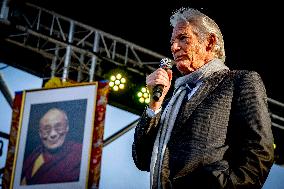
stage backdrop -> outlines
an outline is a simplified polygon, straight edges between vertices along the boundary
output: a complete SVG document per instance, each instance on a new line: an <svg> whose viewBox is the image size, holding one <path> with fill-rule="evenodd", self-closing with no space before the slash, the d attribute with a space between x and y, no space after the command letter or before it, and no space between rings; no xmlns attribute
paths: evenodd
<svg viewBox="0 0 284 189"><path fill-rule="evenodd" d="M90 154L90 158L88 163L89 167L86 188L90 189L91 188L95 189L99 188L100 175L101 165L101 159L103 144L103 139L104 127L105 119L106 107L108 101L108 97L109 89L108 81L96 81L97 86L96 99L94 116L94 124L93 129L91 149ZM23 108L23 91L19 91L15 93L15 97L13 102L12 113L12 118L9 143L7 156L5 168L2 180L2 184L3 189L7 189L12 188L13 184L12 182L13 174L16 164L15 158L17 158L16 153L17 138L21 139L20 138L20 118L21 112ZM44 84L44 88L47 89L58 88L62 88L70 86L82 85L82 83L78 83L70 81L62 83L59 78L54 77Z"/></svg>

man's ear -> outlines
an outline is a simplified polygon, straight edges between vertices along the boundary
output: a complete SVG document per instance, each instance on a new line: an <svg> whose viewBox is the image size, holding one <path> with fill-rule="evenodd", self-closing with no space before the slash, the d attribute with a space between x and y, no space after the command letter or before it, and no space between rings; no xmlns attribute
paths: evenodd
<svg viewBox="0 0 284 189"><path fill-rule="evenodd" d="M217 41L217 39L216 35L212 33L212 35L211 33L207 39L207 42L206 51L208 51L212 50L215 45Z"/></svg>

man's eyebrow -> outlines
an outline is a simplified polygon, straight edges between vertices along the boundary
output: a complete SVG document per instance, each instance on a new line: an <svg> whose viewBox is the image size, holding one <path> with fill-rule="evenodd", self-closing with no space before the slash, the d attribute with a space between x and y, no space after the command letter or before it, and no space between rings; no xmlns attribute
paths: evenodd
<svg viewBox="0 0 284 189"><path fill-rule="evenodd" d="M51 126L49 125L43 125L39 128L43 130L51 129Z"/></svg>
<svg viewBox="0 0 284 189"><path fill-rule="evenodd" d="M179 33L179 34L175 36L175 38L172 37L170 40L170 43L173 43L173 40L179 38L180 36L184 36L184 35L188 36L189 35L185 32L181 32L183 33Z"/></svg>
<svg viewBox="0 0 284 189"><path fill-rule="evenodd" d="M66 123L63 123L59 122L55 124L54 127L61 127L66 125Z"/></svg>

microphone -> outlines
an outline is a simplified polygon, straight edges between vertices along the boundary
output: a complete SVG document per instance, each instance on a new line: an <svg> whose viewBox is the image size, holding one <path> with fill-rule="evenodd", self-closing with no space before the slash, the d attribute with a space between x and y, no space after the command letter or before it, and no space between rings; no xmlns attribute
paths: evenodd
<svg viewBox="0 0 284 189"><path fill-rule="evenodd" d="M156 101L158 101L162 94L164 86L159 84L160 85L156 85L153 89L153 99ZM173 61L172 63L171 59L167 58L162 58L164 59L161 59L160 63L160 67L166 70L171 69L173 65Z"/></svg>

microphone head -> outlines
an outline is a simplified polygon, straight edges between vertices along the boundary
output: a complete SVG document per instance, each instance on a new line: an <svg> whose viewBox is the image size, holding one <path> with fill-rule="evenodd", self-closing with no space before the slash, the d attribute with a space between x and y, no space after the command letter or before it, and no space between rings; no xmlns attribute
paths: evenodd
<svg viewBox="0 0 284 189"><path fill-rule="evenodd" d="M173 66L173 61L171 59L167 58L162 58L164 59L161 59L160 63L160 67L164 69L171 69Z"/></svg>

